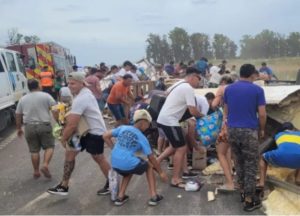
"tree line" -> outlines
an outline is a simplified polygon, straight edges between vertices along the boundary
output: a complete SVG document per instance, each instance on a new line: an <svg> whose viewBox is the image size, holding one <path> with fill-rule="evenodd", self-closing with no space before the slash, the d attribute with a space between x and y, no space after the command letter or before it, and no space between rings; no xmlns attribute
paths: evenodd
<svg viewBox="0 0 300 216"><path fill-rule="evenodd" d="M270 58L291 56L300 56L300 32L292 32L287 36L268 30L264 30L260 33L254 36L248 35L244 35L240 41L240 52L239 56L237 55L238 45L226 35L222 34L215 34L211 39L208 34L202 33L194 33L189 35L187 31L182 28L176 27L166 35L162 35L150 33L146 41L147 45L146 52L147 59L156 64L163 64L172 61L178 62L183 61L188 61L192 59L197 60L202 57L220 59L245 58L249 58L253 59L260 58Z"/></svg>
<svg viewBox="0 0 300 216"><path fill-rule="evenodd" d="M40 42L40 38L38 36L34 35L25 35L19 32L17 28L12 28L7 31L8 40L7 43L9 45L16 45L26 43L38 43Z"/></svg>

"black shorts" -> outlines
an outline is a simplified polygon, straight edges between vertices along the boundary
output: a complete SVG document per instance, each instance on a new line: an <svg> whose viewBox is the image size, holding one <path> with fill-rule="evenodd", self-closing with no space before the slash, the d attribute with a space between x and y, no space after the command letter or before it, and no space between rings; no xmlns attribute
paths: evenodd
<svg viewBox="0 0 300 216"><path fill-rule="evenodd" d="M82 148L81 147L81 151L87 150L86 151L89 153L93 155L102 154L104 150L104 141L102 136L100 135L95 135L88 133L88 134L80 139L80 143Z"/></svg>
<svg viewBox="0 0 300 216"><path fill-rule="evenodd" d="M141 175L147 171L148 167L148 162L144 160L141 157L140 159L140 163L134 168L130 170L126 170L126 171L115 168L114 169L116 172L123 176L127 176L132 174Z"/></svg>
<svg viewBox="0 0 300 216"><path fill-rule="evenodd" d="M183 132L181 127L179 126L167 126L157 123L158 127L162 129L173 148L179 148L185 145L185 140Z"/></svg>

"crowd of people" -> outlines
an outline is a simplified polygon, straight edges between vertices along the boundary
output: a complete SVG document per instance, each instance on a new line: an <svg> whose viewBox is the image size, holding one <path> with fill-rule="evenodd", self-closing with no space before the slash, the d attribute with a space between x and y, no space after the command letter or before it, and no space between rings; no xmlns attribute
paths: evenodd
<svg viewBox="0 0 300 216"><path fill-rule="evenodd" d="M76 66L66 78L60 71L55 76L44 67L40 75L40 81L33 79L28 80L29 93L22 98L17 106L16 117L18 135L23 136L22 124L24 125L25 135L31 156L34 171L33 176L36 180L41 176L40 172L47 178L52 178L48 167L54 151L54 138L52 134L51 114L60 127L59 139L66 152L62 166L63 176L59 184L47 191L52 194L68 195L69 181L75 166L76 156L84 150L90 154L107 180L102 188L97 191L97 195L105 195L110 193L108 177L110 169L116 171L122 178L114 205L123 205L129 198L125 191L133 175L146 175L150 197L148 203L153 206L158 204L164 197L156 192L156 172L163 182L168 182L168 176L160 164L167 158L170 162L168 168L173 170L169 181L171 186L181 189L186 187L186 179L191 179L198 175L189 169L191 152L195 151L204 153L208 150L203 144L196 129L199 120L222 109L223 116L216 143L217 156L225 176L225 183L218 188L221 191L231 191L240 190L241 196L245 211L253 211L261 206L261 198L268 164L298 169L295 183L300 184L300 133L289 123L274 135L274 142L278 146L263 153L259 152L259 143L265 138L266 112L266 102L263 88L253 83L256 79L261 78L268 81L272 78L272 71L263 63L259 71L251 64L243 64L237 73L235 64L228 71L225 60L218 66L210 65L205 57L198 61L190 61L186 66L183 62L175 66L173 62L159 68L154 90L144 94L133 95L130 86L135 82L139 82L144 74L138 72L138 67L129 61L125 61L120 69L115 65L109 69L103 62L99 67L88 68L85 72L78 72ZM145 133L150 126L158 130L157 151L153 149ZM102 114L106 107L115 119L115 124L113 130L108 130ZM151 102L158 95L165 100L155 116L151 111ZM55 100L64 103L67 110L62 122L58 110L54 108ZM196 95L194 89L205 87L218 88L216 93L209 92L205 95ZM100 80L110 74L111 84L105 89L100 88ZM183 78L168 88L164 82L165 77ZM107 160L103 150L106 143L110 148L111 160ZM43 164L40 170L40 148L45 149ZM136 152L142 152L148 159L136 156ZM260 181L257 183L258 164L260 164ZM236 184L233 175L235 169L237 177Z"/></svg>

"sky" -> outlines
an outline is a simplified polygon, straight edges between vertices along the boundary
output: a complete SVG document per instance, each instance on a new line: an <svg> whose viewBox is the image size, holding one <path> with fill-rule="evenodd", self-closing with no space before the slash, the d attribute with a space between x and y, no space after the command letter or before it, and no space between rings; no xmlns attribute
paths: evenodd
<svg viewBox="0 0 300 216"><path fill-rule="evenodd" d="M269 29L287 35L291 32L300 30L300 0L294 0L50 0L0 0L0 45L5 46L8 40L7 31L12 28L17 28L19 32L25 35L38 35L43 42L52 41L70 49L71 53L76 56L78 65L93 65L105 61L108 65L119 64L126 60L137 61L145 57L146 40L149 33L166 34L175 27L182 27L190 34L197 32L205 33L212 37L216 33L221 33L226 35L238 44L242 36L246 34L255 35L265 29Z"/></svg>

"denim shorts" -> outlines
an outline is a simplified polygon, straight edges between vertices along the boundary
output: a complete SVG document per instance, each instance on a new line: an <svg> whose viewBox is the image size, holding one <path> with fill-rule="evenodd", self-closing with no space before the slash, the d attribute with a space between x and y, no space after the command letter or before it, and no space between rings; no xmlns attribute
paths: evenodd
<svg viewBox="0 0 300 216"><path fill-rule="evenodd" d="M124 119L125 118L125 114L124 109L122 105L123 104L108 104L110 103L107 104L110 110L114 116L117 121L120 120Z"/></svg>

